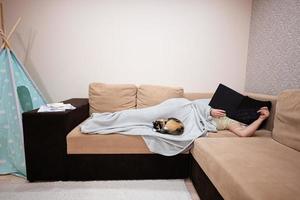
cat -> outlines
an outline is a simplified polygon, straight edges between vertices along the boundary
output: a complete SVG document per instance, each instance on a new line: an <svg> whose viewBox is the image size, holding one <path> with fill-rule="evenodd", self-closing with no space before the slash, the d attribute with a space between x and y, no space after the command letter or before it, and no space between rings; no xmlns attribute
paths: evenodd
<svg viewBox="0 0 300 200"><path fill-rule="evenodd" d="M169 118L167 119L160 119L153 122L153 129L157 132L164 134L179 135L183 134L184 130L184 126L182 122L179 120L175 118Z"/></svg>

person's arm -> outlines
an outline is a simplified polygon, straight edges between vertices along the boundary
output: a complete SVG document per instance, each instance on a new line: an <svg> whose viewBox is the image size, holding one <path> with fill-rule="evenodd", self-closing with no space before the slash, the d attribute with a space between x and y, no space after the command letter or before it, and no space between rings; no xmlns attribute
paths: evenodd
<svg viewBox="0 0 300 200"><path fill-rule="evenodd" d="M263 107L259 110L258 111L260 114L259 118L252 123L248 126L243 126L239 124L236 123L230 124L228 129L237 135L241 137L251 137L259 127L264 120L268 118L270 114L268 109L267 107Z"/></svg>

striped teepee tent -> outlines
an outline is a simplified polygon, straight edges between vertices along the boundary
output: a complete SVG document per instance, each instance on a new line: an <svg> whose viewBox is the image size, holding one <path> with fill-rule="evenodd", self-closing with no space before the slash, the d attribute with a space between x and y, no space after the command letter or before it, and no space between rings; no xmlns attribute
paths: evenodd
<svg viewBox="0 0 300 200"><path fill-rule="evenodd" d="M46 103L45 99L40 92L32 80L24 67L11 49L8 41L20 21L20 18L7 37L5 34L3 20L3 16L2 3L1 5L1 22L2 28L0 31L0 35L3 42L0 52L0 174L16 174L22 176L26 176L26 169L24 153L22 122L22 112L34 109Z"/></svg>

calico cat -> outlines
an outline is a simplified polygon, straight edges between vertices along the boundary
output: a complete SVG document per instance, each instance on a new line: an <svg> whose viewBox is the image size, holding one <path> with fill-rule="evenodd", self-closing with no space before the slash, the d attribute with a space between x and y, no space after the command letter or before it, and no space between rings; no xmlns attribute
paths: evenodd
<svg viewBox="0 0 300 200"><path fill-rule="evenodd" d="M175 118L170 118L166 119L160 119L153 122L153 127L155 131L163 134L180 135L184 132L184 127L183 123L179 120Z"/></svg>

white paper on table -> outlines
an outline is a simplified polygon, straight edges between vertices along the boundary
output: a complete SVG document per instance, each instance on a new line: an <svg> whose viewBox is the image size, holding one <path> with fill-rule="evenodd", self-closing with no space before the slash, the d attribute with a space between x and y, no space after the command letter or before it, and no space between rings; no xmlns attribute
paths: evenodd
<svg viewBox="0 0 300 200"><path fill-rule="evenodd" d="M39 110L36 112L64 112L66 110L73 110L77 108L70 104L58 103L51 103L53 104L48 104L40 106Z"/></svg>

